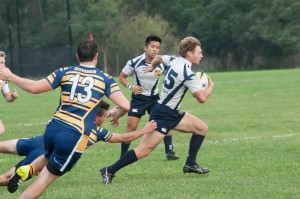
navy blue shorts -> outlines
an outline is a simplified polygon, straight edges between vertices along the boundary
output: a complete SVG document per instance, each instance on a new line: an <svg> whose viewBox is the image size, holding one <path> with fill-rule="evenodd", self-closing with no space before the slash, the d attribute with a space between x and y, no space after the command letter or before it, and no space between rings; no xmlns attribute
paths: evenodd
<svg viewBox="0 0 300 199"><path fill-rule="evenodd" d="M25 165L29 164L34 160L41 155L45 154L44 141L44 136L39 136L35 137L26 139L20 139L18 140L16 145L17 151L20 156L26 156L18 165L22 166Z"/></svg>
<svg viewBox="0 0 300 199"><path fill-rule="evenodd" d="M82 154L85 150L88 142L89 136L83 135L76 131L66 127L67 126L55 120L51 120L51 122L46 126L45 137L45 148L46 152L45 157L49 159L49 163L52 167L56 168L58 172L64 173L71 170L75 165L80 158Z"/></svg>
<svg viewBox="0 0 300 199"><path fill-rule="evenodd" d="M131 116L141 118L144 114L145 116L146 111L150 114L152 110L157 103L158 99L159 101L159 96L157 95L153 96L149 96L137 95L132 94L132 99L130 103L130 109L128 112L128 116Z"/></svg>
<svg viewBox="0 0 300 199"><path fill-rule="evenodd" d="M182 113L177 110L172 109L164 105L158 104L153 108L153 109L150 115L149 121L151 120L155 120L157 124L157 129L155 130L165 135L172 129L176 127L185 115L185 112Z"/></svg>

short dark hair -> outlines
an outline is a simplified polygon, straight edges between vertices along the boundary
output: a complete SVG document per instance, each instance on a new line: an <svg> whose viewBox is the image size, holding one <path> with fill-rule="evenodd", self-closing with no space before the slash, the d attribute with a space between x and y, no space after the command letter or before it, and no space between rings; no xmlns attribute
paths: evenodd
<svg viewBox="0 0 300 199"><path fill-rule="evenodd" d="M102 115L103 117L104 111L110 110L109 109L110 105L106 102L102 100L100 103L100 105L97 112L97 116L101 117Z"/></svg>
<svg viewBox="0 0 300 199"><path fill-rule="evenodd" d="M77 48L77 55L80 62L83 62L92 61L95 57L98 51L98 48L96 43L94 42L96 41L86 40L82 40L79 44Z"/></svg>
<svg viewBox="0 0 300 199"><path fill-rule="evenodd" d="M154 35L151 35L147 37L145 41L145 46L148 46L149 45L151 41L156 41L160 43L160 45L162 41L160 37L159 39L159 37Z"/></svg>

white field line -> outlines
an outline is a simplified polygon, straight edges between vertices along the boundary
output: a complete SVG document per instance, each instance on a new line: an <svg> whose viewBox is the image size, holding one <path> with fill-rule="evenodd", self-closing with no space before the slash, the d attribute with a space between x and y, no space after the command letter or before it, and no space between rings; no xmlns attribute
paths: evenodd
<svg viewBox="0 0 300 199"><path fill-rule="evenodd" d="M239 141L254 140L258 140L272 138L279 138L279 139L291 137L300 136L300 134L294 134L291 133L287 134L280 135L264 136L256 136L255 138L255 136L240 138L228 138L221 140L206 140L205 143L211 144L224 143L235 142Z"/></svg>
<svg viewBox="0 0 300 199"><path fill-rule="evenodd" d="M35 123L19 123L15 126L22 126L26 127L35 126L45 125L49 122L39 122Z"/></svg>

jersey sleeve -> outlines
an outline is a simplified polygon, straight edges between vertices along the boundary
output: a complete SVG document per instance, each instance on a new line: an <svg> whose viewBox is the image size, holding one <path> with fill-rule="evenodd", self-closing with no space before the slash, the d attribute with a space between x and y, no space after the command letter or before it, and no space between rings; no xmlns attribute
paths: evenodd
<svg viewBox="0 0 300 199"><path fill-rule="evenodd" d="M45 78L49 83L53 89L54 89L60 86L61 82L61 79L64 73L64 70L67 68L60 68L53 72Z"/></svg>
<svg viewBox="0 0 300 199"><path fill-rule="evenodd" d="M118 85L112 76L107 76L106 80L105 81L106 86L105 87L105 93L108 98L110 97L110 95L116 92L121 91Z"/></svg>
<svg viewBox="0 0 300 199"><path fill-rule="evenodd" d="M112 137L112 133L108 130L104 128L101 128L97 130L97 141L95 142L102 141L107 142Z"/></svg>
<svg viewBox="0 0 300 199"><path fill-rule="evenodd" d="M93 145L99 141L103 141L105 142L110 141L108 140L112 137L112 133L106 129L101 127L97 127L95 123L94 126L89 136L89 138L88 142L87 147L89 147Z"/></svg>
<svg viewBox="0 0 300 199"><path fill-rule="evenodd" d="M133 74L134 72L134 65L133 60L128 60L125 66L122 70L122 72L126 74L128 76Z"/></svg>

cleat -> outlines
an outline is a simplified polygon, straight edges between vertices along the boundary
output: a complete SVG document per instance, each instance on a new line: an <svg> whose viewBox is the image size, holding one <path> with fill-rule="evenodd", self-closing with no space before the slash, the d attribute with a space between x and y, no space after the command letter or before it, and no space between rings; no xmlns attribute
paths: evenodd
<svg viewBox="0 0 300 199"><path fill-rule="evenodd" d="M14 193L18 188L21 183L23 183L23 182L20 176L16 173L10 178L10 179L7 185L7 189L10 193Z"/></svg>
<svg viewBox="0 0 300 199"><path fill-rule="evenodd" d="M31 178L33 171L33 169L31 165L27 165L19 167L12 177L10 179L7 186L7 190L11 193L14 193L23 182L28 179Z"/></svg>
<svg viewBox="0 0 300 199"><path fill-rule="evenodd" d="M110 184L112 181L113 177L115 177L114 174L108 172L107 167L104 167L100 169L101 174L103 179L103 183L106 184Z"/></svg>
<svg viewBox="0 0 300 199"><path fill-rule="evenodd" d="M183 172L186 173L193 173L204 174L209 172L209 170L205 168L201 168L197 163L194 165L189 165L185 164L183 168Z"/></svg>
<svg viewBox="0 0 300 199"><path fill-rule="evenodd" d="M169 151L166 155L166 159L169 160L176 160L180 158L174 151Z"/></svg>

